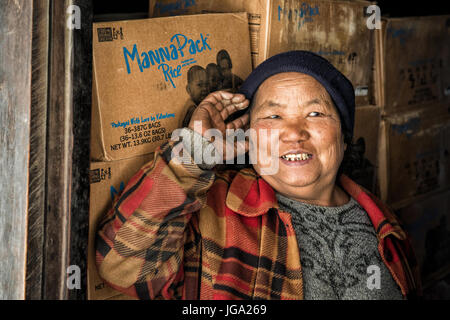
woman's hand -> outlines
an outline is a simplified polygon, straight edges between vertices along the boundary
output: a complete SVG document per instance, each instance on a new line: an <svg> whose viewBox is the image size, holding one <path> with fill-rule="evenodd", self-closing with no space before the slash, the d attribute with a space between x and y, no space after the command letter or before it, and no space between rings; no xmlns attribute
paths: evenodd
<svg viewBox="0 0 450 320"><path fill-rule="evenodd" d="M230 122L225 123L226 119L235 112L245 109L249 106L249 101L241 94L235 94L224 91L218 91L209 94L198 106L191 117L188 128L198 132L209 140L211 136L209 129L216 129L220 131L222 135L222 147L223 145L222 155L224 160L231 159L237 156L239 151L244 150L247 152L249 148L249 143L247 139L233 143L233 145L227 145L226 136L226 129L241 129L245 131L249 125L249 114L247 113ZM201 122L201 127L195 124L196 120ZM216 148L220 144L215 144Z"/></svg>

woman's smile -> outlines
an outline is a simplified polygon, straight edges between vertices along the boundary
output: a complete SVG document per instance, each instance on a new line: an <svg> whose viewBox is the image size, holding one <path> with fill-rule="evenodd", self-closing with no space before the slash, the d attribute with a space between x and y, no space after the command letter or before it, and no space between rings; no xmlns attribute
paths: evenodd
<svg viewBox="0 0 450 320"><path fill-rule="evenodd" d="M312 161L314 157L315 156L311 153L307 151L303 150L292 150L287 152L280 156L280 162L285 165L293 167L298 166L302 166L306 165Z"/></svg>

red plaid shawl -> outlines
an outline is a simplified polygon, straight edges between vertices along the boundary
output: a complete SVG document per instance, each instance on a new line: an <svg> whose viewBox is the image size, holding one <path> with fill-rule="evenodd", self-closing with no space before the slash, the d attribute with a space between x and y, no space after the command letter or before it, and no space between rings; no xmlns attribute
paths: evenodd
<svg viewBox="0 0 450 320"><path fill-rule="evenodd" d="M129 182L125 189L99 227L96 243L96 259L100 275L110 286L129 295L143 299L303 299L303 290L299 248L289 214L279 210L274 191L253 169L218 172L201 170L197 165L183 165L170 158L174 142L163 144L156 152L154 160L143 167ZM340 181L342 186L367 212L377 233L380 255L406 298L420 292L418 268L407 236L389 210L373 196L344 175Z"/></svg>

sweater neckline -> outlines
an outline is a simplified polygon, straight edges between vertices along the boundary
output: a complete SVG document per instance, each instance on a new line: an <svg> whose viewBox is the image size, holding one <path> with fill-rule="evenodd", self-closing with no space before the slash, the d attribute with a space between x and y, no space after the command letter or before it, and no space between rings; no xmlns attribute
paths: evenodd
<svg viewBox="0 0 450 320"><path fill-rule="evenodd" d="M276 193L276 197L281 208L286 207L294 209L306 209L318 211L325 213L330 213L334 214L345 211L354 206L359 206L358 202L354 198L350 196L350 200L347 203L340 206L324 206L316 205L295 200L287 197L277 192Z"/></svg>

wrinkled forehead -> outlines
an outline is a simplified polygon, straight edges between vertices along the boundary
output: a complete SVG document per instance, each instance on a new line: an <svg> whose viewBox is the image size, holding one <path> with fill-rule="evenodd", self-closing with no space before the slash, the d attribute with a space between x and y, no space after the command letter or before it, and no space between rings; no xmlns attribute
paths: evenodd
<svg viewBox="0 0 450 320"><path fill-rule="evenodd" d="M334 107L333 101L324 86L312 76L306 74L295 72L285 72L276 74L264 80L257 90L251 102L251 107L252 109L263 103L269 99L273 101L278 99L283 100L287 100L292 97L309 98L315 98L323 100L329 107Z"/></svg>
<svg viewBox="0 0 450 320"><path fill-rule="evenodd" d="M285 72L273 75L264 80L261 84L256 92L254 97L259 94L260 95L266 91L272 89L301 89L306 87L309 88L314 88L317 90L321 90L326 91L322 84L313 77L309 75L303 73L295 72Z"/></svg>
<svg viewBox="0 0 450 320"><path fill-rule="evenodd" d="M285 82L297 82L314 81L318 82L310 75L298 72L282 72L273 75L264 80L260 86L271 84L271 85L279 83L282 81Z"/></svg>

